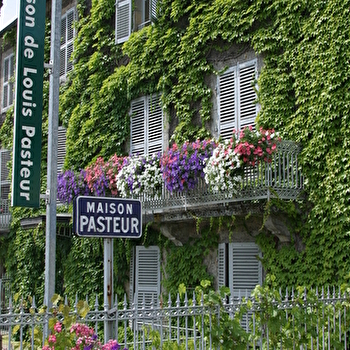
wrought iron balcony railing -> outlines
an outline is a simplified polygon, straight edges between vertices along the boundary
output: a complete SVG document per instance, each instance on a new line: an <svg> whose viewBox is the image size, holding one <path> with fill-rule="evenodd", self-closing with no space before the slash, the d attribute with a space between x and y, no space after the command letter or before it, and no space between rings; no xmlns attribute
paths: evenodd
<svg viewBox="0 0 350 350"><path fill-rule="evenodd" d="M202 178L195 189L185 192L170 192L163 187L161 194L149 195L143 195L140 197L142 204L144 214L163 214L167 212L205 210L210 217L219 206L226 206L231 203L240 202L253 201L275 197L285 200L294 200L299 196L303 189L304 181L302 173L298 163L298 155L300 152L300 147L295 143L291 141L283 141L278 145L278 149L270 163L261 163L255 166L250 166L245 168L240 185L234 193L214 193Z"/></svg>

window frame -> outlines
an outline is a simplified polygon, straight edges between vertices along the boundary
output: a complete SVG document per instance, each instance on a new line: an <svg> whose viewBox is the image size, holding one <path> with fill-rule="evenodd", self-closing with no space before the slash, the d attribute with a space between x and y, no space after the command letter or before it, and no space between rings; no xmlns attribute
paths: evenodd
<svg viewBox="0 0 350 350"><path fill-rule="evenodd" d="M5 57L3 61L2 78L2 84L3 82L2 91L2 112L4 112L8 110L11 106L13 106L15 98L14 84L15 74L15 57L13 52ZM6 98L5 97L5 89L6 91ZM7 75L6 72L6 67L7 69ZM12 102L11 99L11 95L12 97ZM5 104L5 98L6 102Z"/></svg>

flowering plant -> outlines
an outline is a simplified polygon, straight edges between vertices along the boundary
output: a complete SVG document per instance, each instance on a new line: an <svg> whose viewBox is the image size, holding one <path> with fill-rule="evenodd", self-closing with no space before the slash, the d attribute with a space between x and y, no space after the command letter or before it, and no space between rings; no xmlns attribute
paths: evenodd
<svg viewBox="0 0 350 350"><path fill-rule="evenodd" d="M197 183L199 178L204 176L203 170L206 164L206 161L212 154L216 144L213 140L197 140L191 143L186 141L181 148L177 144L173 144L173 146L164 153L161 159L161 169L166 188L171 192L176 191L184 191L193 189Z"/></svg>
<svg viewBox="0 0 350 350"><path fill-rule="evenodd" d="M242 129L238 134L239 138L235 147L235 152L239 155L241 160L247 165L253 165L258 164L262 161L267 162L272 162L272 154L276 151L277 147L277 142L281 142L281 138L277 134L274 129L268 129L266 130L261 127L258 132L253 130L252 126L250 126Z"/></svg>
<svg viewBox="0 0 350 350"><path fill-rule="evenodd" d="M132 156L128 158L125 158L123 165L117 176L117 189L123 197L127 197L131 195L138 195L142 193L151 194L157 193L161 189L162 179L160 168L160 153L143 156Z"/></svg>
<svg viewBox="0 0 350 350"><path fill-rule="evenodd" d="M232 194L236 193L238 185L241 181L241 164L239 158L234 149L234 144L233 139L230 139L218 144L214 150L212 156L207 161L206 166L204 169L205 181L213 192L225 192L232 196Z"/></svg>
<svg viewBox="0 0 350 350"><path fill-rule="evenodd" d="M60 202L70 204L76 196L81 195L86 195L90 192L87 184L85 180L85 170L82 170L78 175L71 170L66 170L65 172L58 174L57 191L57 197Z"/></svg>

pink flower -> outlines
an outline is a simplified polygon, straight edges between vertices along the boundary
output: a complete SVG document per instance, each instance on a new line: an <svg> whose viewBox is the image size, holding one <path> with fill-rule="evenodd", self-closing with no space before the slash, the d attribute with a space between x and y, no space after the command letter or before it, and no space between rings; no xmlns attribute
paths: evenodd
<svg viewBox="0 0 350 350"><path fill-rule="evenodd" d="M54 330L58 333L60 333L62 330L62 324L59 322L57 322L54 326Z"/></svg>
<svg viewBox="0 0 350 350"><path fill-rule="evenodd" d="M49 344L50 343L54 343L52 344L56 343L56 336L54 335L50 335L48 339Z"/></svg>

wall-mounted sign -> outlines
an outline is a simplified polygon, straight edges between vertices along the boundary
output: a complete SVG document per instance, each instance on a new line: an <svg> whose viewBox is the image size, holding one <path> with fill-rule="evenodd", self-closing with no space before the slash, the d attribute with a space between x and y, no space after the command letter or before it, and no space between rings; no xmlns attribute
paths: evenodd
<svg viewBox="0 0 350 350"><path fill-rule="evenodd" d="M44 59L45 21L46 11L46 0L20 0L20 7L17 34L16 86L16 94L13 149L12 202L12 206L33 207L39 207L40 191L41 150L42 130L43 81Z"/></svg>
<svg viewBox="0 0 350 350"><path fill-rule="evenodd" d="M116 237L123 238L139 238L142 234L142 217L141 202L138 200L104 197L80 196L74 201L73 216L73 231L80 236L89 237L99 237L112 238Z"/></svg>

